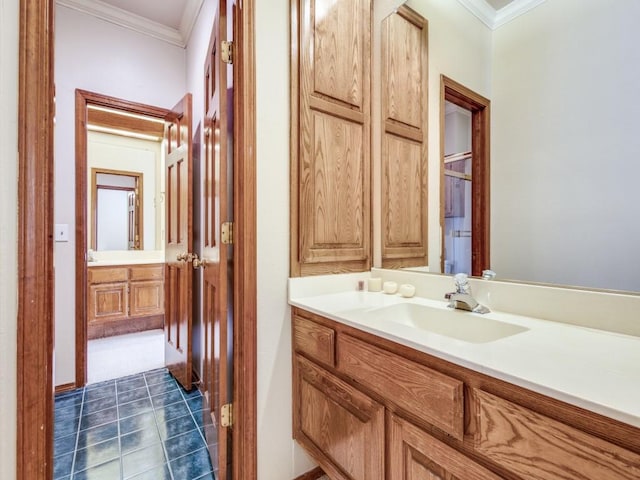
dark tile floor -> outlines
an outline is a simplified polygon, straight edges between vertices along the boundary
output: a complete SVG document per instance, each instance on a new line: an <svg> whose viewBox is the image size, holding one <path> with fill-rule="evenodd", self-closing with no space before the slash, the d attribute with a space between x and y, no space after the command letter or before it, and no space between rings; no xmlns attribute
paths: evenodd
<svg viewBox="0 0 640 480"><path fill-rule="evenodd" d="M57 395L55 401L54 450L54 480L116 480L120 479L151 480L213 480L214 476L208 454L202 424L202 397L199 391L185 392L164 368L91 385L84 388Z"/></svg>

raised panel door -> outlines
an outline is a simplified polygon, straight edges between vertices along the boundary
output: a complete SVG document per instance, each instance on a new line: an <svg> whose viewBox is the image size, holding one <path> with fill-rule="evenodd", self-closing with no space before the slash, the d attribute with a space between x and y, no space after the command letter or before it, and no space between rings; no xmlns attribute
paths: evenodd
<svg viewBox="0 0 640 480"><path fill-rule="evenodd" d="M479 465L469 458L428 434L414 425L393 414L389 413L389 431L387 479L392 480L501 480L499 476Z"/></svg>
<svg viewBox="0 0 640 480"><path fill-rule="evenodd" d="M193 269L189 261L193 246L192 209L193 198L192 183L192 95L187 93L165 118L165 151L166 224L165 259L165 363L170 372L186 390L191 390L192 362L191 339L192 323L192 293Z"/></svg>
<svg viewBox="0 0 640 480"><path fill-rule="evenodd" d="M294 408L294 436L320 464L325 472L334 480L382 480L384 476L384 407L356 389L301 356L295 355Z"/></svg>
<svg viewBox="0 0 640 480"><path fill-rule="evenodd" d="M130 283L129 301L130 307L130 317L154 315L162 315L164 311L164 281L136 281Z"/></svg>
<svg viewBox="0 0 640 480"><path fill-rule="evenodd" d="M127 292L128 286L127 282L113 283L90 285L88 295L88 324L109 321L115 321L127 318L128 314L128 296Z"/></svg>
<svg viewBox="0 0 640 480"><path fill-rule="evenodd" d="M299 83L298 96L295 101L296 109L294 158L292 165L292 272L293 276L368 270L371 263L370 221L370 102L371 0L299 0L300 20L294 24L301 28L294 33L300 48L295 49Z"/></svg>
<svg viewBox="0 0 640 480"><path fill-rule="evenodd" d="M382 267L389 268L427 265L427 60L427 20L405 5L401 5L395 12L382 21L382 63L381 86L382 132L381 136L382 194Z"/></svg>

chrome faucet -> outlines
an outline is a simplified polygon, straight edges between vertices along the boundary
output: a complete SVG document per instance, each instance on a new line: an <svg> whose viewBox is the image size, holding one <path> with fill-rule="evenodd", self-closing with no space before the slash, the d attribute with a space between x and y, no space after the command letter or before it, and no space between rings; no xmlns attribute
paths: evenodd
<svg viewBox="0 0 640 480"><path fill-rule="evenodd" d="M484 314L491 312L486 306L480 304L471 294L471 288L469 284L467 275L463 273L459 273L454 276L456 291L445 295L445 296L449 301L448 307L451 308L464 310Z"/></svg>

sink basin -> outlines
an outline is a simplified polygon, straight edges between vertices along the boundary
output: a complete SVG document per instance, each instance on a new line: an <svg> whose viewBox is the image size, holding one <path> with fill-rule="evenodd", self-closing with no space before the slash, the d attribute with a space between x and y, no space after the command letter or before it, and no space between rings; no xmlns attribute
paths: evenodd
<svg viewBox="0 0 640 480"><path fill-rule="evenodd" d="M382 322L386 321L449 337L471 343L485 343L508 337L529 330L524 327L488 318L483 315L455 310L433 308L425 305L410 303L403 303L368 310L361 313L370 320Z"/></svg>

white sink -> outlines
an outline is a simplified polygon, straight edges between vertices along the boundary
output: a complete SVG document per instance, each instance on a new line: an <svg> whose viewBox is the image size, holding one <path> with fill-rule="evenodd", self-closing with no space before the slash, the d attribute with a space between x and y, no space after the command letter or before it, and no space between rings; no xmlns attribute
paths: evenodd
<svg viewBox="0 0 640 480"><path fill-rule="evenodd" d="M471 343L486 343L528 331L528 328L492 319L484 315L457 310L436 308L414 303L402 303L387 306L352 312L358 316L376 322L391 322L402 325L441 335Z"/></svg>

